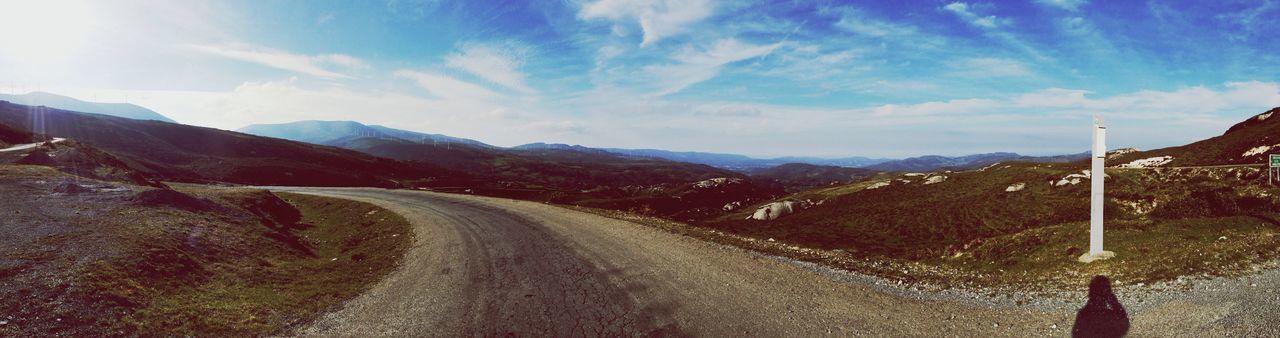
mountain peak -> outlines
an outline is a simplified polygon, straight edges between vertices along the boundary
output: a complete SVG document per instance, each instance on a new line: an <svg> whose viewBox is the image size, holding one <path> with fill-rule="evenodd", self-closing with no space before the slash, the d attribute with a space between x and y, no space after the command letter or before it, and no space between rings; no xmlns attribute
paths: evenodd
<svg viewBox="0 0 1280 338"><path fill-rule="evenodd" d="M173 123L177 122L145 107L130 103L110 103L90 102L62 95L40 91L35 91L20 95L0 94L0 100L9 101L13 103L31 106L43 106L70 111L99 114L141 120L152 120Z"/></svg>
<svg viewBox="0 0 1280 338"><path fill-rule="evenodd" d="M422 143L429 142L462 144L490 148L494 146L473 140L437 134L430 134L391 128L378 125L368 125L355 121L302 120L293 122L269 124L253 124L241 128L236 131L248 134L285 139L315 144L328 145L335 145L355 139L366 138L398 139L405 141Z"/></svg>

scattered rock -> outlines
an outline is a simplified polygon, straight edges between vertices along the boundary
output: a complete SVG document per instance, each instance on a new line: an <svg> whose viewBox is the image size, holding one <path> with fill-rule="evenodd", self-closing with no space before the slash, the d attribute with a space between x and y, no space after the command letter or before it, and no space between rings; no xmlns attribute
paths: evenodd
<svg viewBox="0 0 1280 338"><path fill-rule="evenodd" d="M1005 191L1008 192L1015 192L1023 190L1026 186L1026 182L1019 182L1021 183L1016 183L1007 187Z"/></svg>
<svg viewBox="0 0 1280 338"><path fill-rule="evenodd" d="M55 186L54 191L58 193L75 194L93 192L93 190L75 183L69 182L65 182Z"/></svg>
<svg viewBox="0 0 1280 338"><path fill-rule="evenodd" d="M760 207L750 216L746 219L763 220L773 220L783 216L788 215L794 212L797 203L792 201L780 201L766 204Z"/></svg>
<svg viewBox="0 0 1280 338"><path fill-rule="evenodd" d="M1280 143L1275 145L1269 145L1258 146L1250 149L1242 154L1242 157L1249 157L1257 155L1261 155L1266 153L1273 148L1280 148Z"/></svg>
<svg viewBox="0 0 1280 338"><path fill-rule="evenodd" d="M931 176L925 179L924 183L923 184L927 185L939 183L944 182L947 180L947 176L939 175L935 176Z"/></svg>
<svg viewBox="0 0 1280 338"><path fill-rule="evenodd" d="M1160 156L1158 157L1154 157L1142 159L1134 160L1128 163L1122 164L1117 167L1121 168L1147 168L1158 167L1170 163L1174 158L1171 156Z"/></svg>
<svg viewBox="0 0 1280 338"><path fill-rule="evenodd" d="M866 189L868 190L881 188L886 187L890 185L890 182L886 181L885 182L881 182L875 183L865 188Z"/></svg>
<svg viewBox="0 0 1280 338"><path fill-rule="evenodd" d="M711 188L734 184L739 184L743 182L743 179L739 178L730 178L721 177L717 178L713 178L693 183L693 187L705 189L706 188Z"/></svg>

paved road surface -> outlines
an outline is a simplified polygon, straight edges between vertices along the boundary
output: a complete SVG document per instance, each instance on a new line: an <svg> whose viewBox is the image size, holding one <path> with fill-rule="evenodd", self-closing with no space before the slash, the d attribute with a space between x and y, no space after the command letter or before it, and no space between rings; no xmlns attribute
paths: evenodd
<svg viewBox="0 0 1280 338"><path fill-rule="evenodd" d="M417 243L406 255L404 266L367 292L297 332L309 336L488 336L515 333L525 336L616 336L621 335L732 336L1070 336L1075 310L1047 311L1028 308L992 307L911 298L884 293L862 284L838 280L793 265L738 249L681 236L632 223L532 202L426 192L371 189L273 188L279 191L293 191L371 202L406 216L415 228ZM1147 306L1130 315L1135 336L1276 334L1274 317L1280 312L1274 283L1228 296L1200 297Z"/></svg>

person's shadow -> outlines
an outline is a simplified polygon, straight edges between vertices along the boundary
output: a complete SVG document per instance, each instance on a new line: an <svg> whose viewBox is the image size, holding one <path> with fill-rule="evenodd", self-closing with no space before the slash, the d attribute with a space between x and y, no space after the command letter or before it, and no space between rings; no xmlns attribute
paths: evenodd
<svg viewBox="0 0 1280 338"><path fill-rule="evenodd" d="M1072 332L1072 337L1122 337L1126 335L1129 329L1129 320L1125 310L1112 291L1109 279L1100 275L1094 277L1090 283L1087 303L1078 311Z"/></svg>

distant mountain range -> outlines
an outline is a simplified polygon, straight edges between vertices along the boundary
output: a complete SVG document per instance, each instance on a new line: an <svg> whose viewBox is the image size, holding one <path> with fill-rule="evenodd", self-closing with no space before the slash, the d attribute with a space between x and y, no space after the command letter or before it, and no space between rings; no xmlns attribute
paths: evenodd
<svg viewBox="0 0 1280 338"><path fill-rule="evenodd" d="M815 165L849 167L863 167L890 161L890 159L881 159L862 157L828 158L806 157L783 157L764 159L754 158L742 155L704 152L680 152L652 149L637 149L603 148L603 150L620 154L643 157L652 157L684 162L704 164L716 167L745 172L768 168L790 163L801 163Z"/></svg>
<svg viewBox="0 0 1280 338"><path fill-rule="evenodd" d="M999 162L1012 161L1043 162L1057 163L1062 162L1070 162L1089 158L1089 153L1085 152L1074 154L1050 156L1028 156L1006 152L990 153L969 155L956 157L947 157L934 155L915 157L899 160L888 161L864 167L864 168L881 171L929 171L941 169L964 170L979 168Z"/></svg>
<svg viewBox="0 0 1280 338"><path fill-rule="evenodd" d="M352 121L316 121L312 120L277 124L257 124L244 127L237 131L255 135L280 138L316 144L329 145L370 152L376 155L400 159L425 160L423 150L411 151L405 149L411 143L430 145L464 145L492 150L503 149L528 152L535 151L564 151L598 155L611 155L664 160L705 165L745 173L751 173L792 163L829 167L862 168L878 171L928 171L940 169L964 170L977 168L1001 161L1066 162L1088 158L1086 153L1068 155L1036 157L1004 152L949 157L932 155L902 159L893 159L858 157L830 158L806 157L783 157L763 159L734 154L703 152L682 152L652 149L599 148L555 143L531 143L508 148L501 148L474 140L437 134L429 134L373 125L366 125ZM434 161L452 161L457 157L443 154L446 150L425 149L435 153ZM413 152L419 154L407 159L401 152ZM370 138L384 140L374 143ZM395 147L397 151L387 151Z"/></svg>
<svg viewBox="0 0 1280 338"><path fill-rule="evenodd" d="M71 111L93 113L139 120L152 120L173 123L177 122L152 110L136 105L128 103L103 103L83 101L78 99L45 92L32 92L22 95L0 94L0 100L28 106L40 106Z"/></svg>
<svg viewBox="0 0 1280 338"><path fill-rule="evenodd" d="M794 192L816 187L837 184L844 184L862 180L880 173L871 169L816 165L801 163L789 163L752 172L752 178L770 179L782 184L787 191Z"/></svg>
<svg viewBox="0 0 1280 338"><path fill-rule="evenodd" d="M534 187L564 190L588 190L603 187L613 187L684 183L719 177L747 178L743 174L699 164L676 162L662 159L633 157L581 146L537 143L508 148L498 147L469 139L366 125L351 121L300 121L291 123L250 125L238 131L256 135L345 148L376 156L405 161L428 163L449 169L471 174L492 181L480 185L505 184L505 187Z"/></svg>
<svg viewBox="0 0 1280 338"><path fill-rule="evenodd" d="M363 186L396 187L432 180L455 179L463 178L464 174L423 163L411 163L378 157L350 150L271 138L254 136L217 129L154 121L123 118L99 114L90 114L51 108L43 111L43 128L39 131L50 136L71 139L110 153L134 169L156 179L185 182L220 182L259 185ZM31 132L31 106L0 102L0 125L23 132Z"/></svg>
<svg viewBox="0 0 1280 338"><path fill-rule="evenodd" d="M397 129L376 125L367 125L352 121L329 121L308 120L276 124L254 124L236 130L239 132L261 136L279 138L315 144L335 145L356 139L363 138L395 139L419 143L443 144L447 143L468 145L487 148L495 147L475 140L436 134L430 134Z"/></svg>

